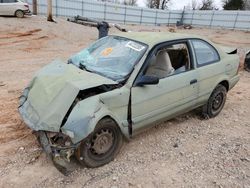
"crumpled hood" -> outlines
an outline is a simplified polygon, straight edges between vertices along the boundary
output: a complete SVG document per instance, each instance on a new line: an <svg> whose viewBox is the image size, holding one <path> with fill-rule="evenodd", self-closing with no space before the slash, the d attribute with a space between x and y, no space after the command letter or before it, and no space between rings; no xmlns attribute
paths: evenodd
<svg viewBox="0 0 250 188"><path fill-rule="evenodd" d="M109 79L96 74L84 71L71 64L67 64L60 61L55 61L41 69L35 76L31 82L26 102L19 108L20 113L24 120L27 125L34 130L59 131L63 119L76 97L80 90L83 90L99 86L105 84L117 84L116 82Z"/></svg>

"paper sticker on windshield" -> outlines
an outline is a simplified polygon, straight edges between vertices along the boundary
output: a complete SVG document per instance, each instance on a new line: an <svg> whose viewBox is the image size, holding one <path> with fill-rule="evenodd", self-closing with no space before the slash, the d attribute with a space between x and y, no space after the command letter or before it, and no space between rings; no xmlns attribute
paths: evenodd
<svg viewBox="0 0 250 188"><path fill-rule="evenodd" d="M101 53L102 56L108 56L113 50L113 48L109 47L111 48L108 48L104 49Z"/></svg>
<svg viewBox="0 0 250 188"><path fill-rule="evenodd" d="M128 47L136 51L142 51L145 47L142 45L138 43L131 41L129 41L126 45L126 47Z"/></svg>

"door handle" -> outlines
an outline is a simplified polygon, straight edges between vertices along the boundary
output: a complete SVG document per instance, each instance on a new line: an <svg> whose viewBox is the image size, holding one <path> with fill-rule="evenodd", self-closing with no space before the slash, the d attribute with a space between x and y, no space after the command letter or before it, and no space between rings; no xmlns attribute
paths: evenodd
<svg viewBox="0 0 250 188"><path fill-rule="evenodd" d="M197 83L197 79L194 79L190 81L190 85Z"/></svg>

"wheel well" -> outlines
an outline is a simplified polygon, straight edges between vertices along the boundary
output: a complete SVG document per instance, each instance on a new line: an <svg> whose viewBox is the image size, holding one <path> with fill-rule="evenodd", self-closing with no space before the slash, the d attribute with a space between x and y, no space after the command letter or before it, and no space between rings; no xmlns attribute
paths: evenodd
<svg viewBox="0 0 250 188"><path fill-rule="evenodd" d="M98 122L104 119L111 119L113 121L115 121L113 122L117 125L116 126L120 128L120 127L114 118L113 118L109 115L105 115L107 116L102 117Z"/></svg>
<svg viewBox="0 0 250 188"><path fill-rule="evenodd" d="M107 116L103 116L99 121L106 118L109 118L116 122L110 115L105 115Z"/></svg>
<svg viewBox="0 0 250 188"><path fill-rule="evenodd" d="M228 92L229 88L229 84L228 81L225 80L219 83L219 84L224 86L227 90Z"/></svg>
<svg viewBox="0 0 250 188"><path fill-rule="evenodd" d="M23 13L23 10L19 9L18 9L14 12L16 13L18 11L22 11Z"/></svg>
<svg viewBox="0 0 250 188"><path fill-rule="evenodd" d="M114 122L116 125L120 130L124 138L126 138L126 137L121 129L121 128L117 122L112 116L108 115L107 115L103 117L102 117L98 122L102 120L108 118L106 119L111 119L113 122L114 120Z"/></svg>

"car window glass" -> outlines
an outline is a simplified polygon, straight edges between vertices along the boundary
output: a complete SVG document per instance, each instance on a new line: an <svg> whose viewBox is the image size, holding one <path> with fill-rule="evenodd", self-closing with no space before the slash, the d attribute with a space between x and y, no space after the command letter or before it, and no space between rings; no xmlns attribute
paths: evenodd
<svg viewBox="0 0 250 188"><path fill-rule="evenodd" d="M96 73L109 78L116 81L120 81L125 79L131 72L138 61L139 58L146 52L147 46L143 44L126 38L115 36L109 36L98 40L87 48L84 49L78 53L72 56L68 61L68 62L73 64L80 68Z"/></svg>
<svg viewBox="0 0 250 188"><path fill-rule="evenodd" d="M5 3L14 3L18 1L14 0L3 0L0 2Z"/></svg>
<svg viewBox="0 0 250 188"><path fill-rule="evenodd" d="M145 75L159 77L157 78L162 79L166 77L171 75L180 73L185 72L191 69L192 68L189 55L188 48L186 44L187 43L177 43L179 44L175 44L162 47L156 51L156 53L150 58L148 67L145 73Z"/></svg>
<svg viewBox="0 0 250 188"><path fill-rule="evenodd" d="M200 40L192 40L192 43L195 51L197 63L198 65L199 66L218 61L219 59L219 57L217 51L211 45L204 41Z"/></svg>

